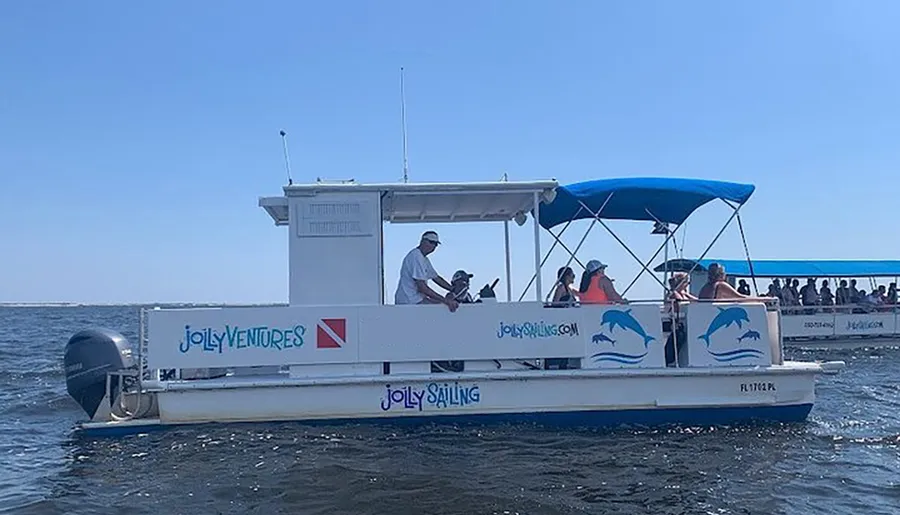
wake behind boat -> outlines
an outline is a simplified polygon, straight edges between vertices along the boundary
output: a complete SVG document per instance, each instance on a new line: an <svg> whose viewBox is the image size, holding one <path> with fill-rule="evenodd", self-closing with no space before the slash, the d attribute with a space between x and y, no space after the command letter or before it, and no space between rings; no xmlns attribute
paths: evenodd
<svg viewBox="0 0 900 515"><path fill-rule="evenodd" d="M752 185L685 179L632 178L603 180L560 186L556 181L365 185L357 183L286 185L282 195L258 200L277 225L289 229L289 306L141 310L140 342L135 348L120 334L109 329L80 331L69 340L64 354L68 389L90 418L77 429L94 434L124 434L185 424L290 421L468 422L521 421L592 426L684 424L699 425L740 423L749 421L790 422L805 420L814 404L816 375L836 372L844 363L802 363L783 360L779 311L762 302L690 302L674 313L660 301L558 306L543 300L540 235L543 228L556 240L576 220L590 220L611 231L604 220L632 220L681 225L698 207L718 199L738 210L755 191ZM513 222L521 226L533 221L535 275L518 302L511 301L508 236L506 240L507 302L498 302L491 284L482 289L480 303L461 304L454 313L442 305L387 305L384 301L382 234L384 223L439 223L502 222L507 235ZM535 300L522 301L533 283ZM667 347L676 353L668 360Z"/></svg>

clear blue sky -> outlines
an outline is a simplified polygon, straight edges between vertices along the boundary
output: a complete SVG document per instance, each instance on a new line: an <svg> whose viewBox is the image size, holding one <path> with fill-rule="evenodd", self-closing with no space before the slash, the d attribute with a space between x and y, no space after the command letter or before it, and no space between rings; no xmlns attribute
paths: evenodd
<svg viewBox="0 0 900 515"><path fill-rule="evenodd" d="M4 2L0 13L0 301L151 301L280 302L287 301L287 230L275 227L257 203L258 196L277 195L285 181L278 129L288 130L295 181L352 177L362 182L392 182L401 177L398 69L405 66L412 181L492 180L507 171L514 180L556 178L564 183L608 176L682 176L751 182L758 187L743 216L753 258L898 258L895 215L900 157L900 4L891 1L685 2L304 2L151 2L141 6L118 2ZM502 226L441 228L446 245L433 257L437 269L449 276L457 266L469 267L484 282L503 275ZM584 258L599 257L611 263L610 274L626 285L640 268L609 236L596 231L586 242ZM687 225L684 256L701 253L728 214L722 207L706 206ZM389 227L386 236L387 292L392 297L400 261L424 227ZM514 231L515 290L531 277L530 227ZM645 260L660 241L645 224L615 223ZM709 257L741 258L742 250L737 230L729 230ZM645 278L629 297L658 296L658 288ZM559 251L550 259L546 282L567 256ZM566 240L574 245L587 225L585 221Z"/></svg>

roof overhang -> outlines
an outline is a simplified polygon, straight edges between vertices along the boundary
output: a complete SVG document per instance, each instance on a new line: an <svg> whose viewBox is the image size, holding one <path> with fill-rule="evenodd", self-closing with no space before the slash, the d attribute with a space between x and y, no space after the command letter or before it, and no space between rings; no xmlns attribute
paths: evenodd
<svg viewBox="0 0 900 515"><path fill-rule="evenodd" d="M289 221L288 198L293 197L309 197L325 193L362 192L378 192L382 199L382 221L394 223L436 223L509 221L522 218L533 209L535 193L541 203L553 202L558 184L555 180L525 182L419 183L373 184L340 183L336 184L322 183L284 186L284 196L259 198L259 203L278 225L287 225Z"/></svg>
<svg viewBox="0 0 900 515"><path fill-rule="evenodd" d="M289 221L289 211L287 198L282 196L283 197L261 197L259 200L259 206L263 208L270 216L274 221L276 226L288 225Z"/></svg>

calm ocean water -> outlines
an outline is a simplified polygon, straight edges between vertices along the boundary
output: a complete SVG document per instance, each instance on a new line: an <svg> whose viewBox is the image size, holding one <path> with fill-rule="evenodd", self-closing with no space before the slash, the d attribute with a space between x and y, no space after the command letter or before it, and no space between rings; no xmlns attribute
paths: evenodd
<svg viewBox="0 0 900 515"><path fill-rule="evenodd" d="M553 430L528 426L502 426L478 428L431 427L416 429L363 426L308 427L301 424L279 424L199 427L118 439L91 439L73 436L72 426L85 415L67 395L61 363L65 342L76 330L91 326L111 326L136 343L138 307L0 308L0 511L25 514L180 513L455 513L766 514L837 513L900 514L900 349L787 353L803 359L843 359L849 366L839 375L820 379L817 404L808 423L790 426L644 431Z"/></svg>

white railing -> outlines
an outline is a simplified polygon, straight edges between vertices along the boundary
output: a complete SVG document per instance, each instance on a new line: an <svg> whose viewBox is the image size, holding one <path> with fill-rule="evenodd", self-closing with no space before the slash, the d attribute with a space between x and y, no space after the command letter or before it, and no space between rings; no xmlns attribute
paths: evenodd
<svg viewBox="0 0 900 515"><path fill-rule="evenodd" d="M151 372L148 367L147 360L147 347L148 337L147 333L148 329L146 321L146 308L140 308L138 353L137 360L141 372L140 377L145 380L151 379Z"/></svg>
<svg viewBox="0 0 900 515"><path fill-rule="evenodd" d="M498 361L521 363L525 360L571 363L575 368L635 368L761 366L783 363L777 303L693 302L680 304L674 325L671 305L657 300L641 300L621 304L599 305L591 304L553 309L541 303L493 303L463 305L453 314L443 306L384 306L232 308L148 311L144 324L149 324L147 346L149 367L158 368L160 381L179 379L185 370L246 370L254 368L281 369L296 377L429 373L429 362L464 361L466 371L498 369Z"/></svg>
<svg viewBox="0 0 900 515"><path fill-rule="evenodd" d="M900 338L900 306L887 304L882 305L860 304L820 306L782 306L783 339L790 340L840 339L861 337Z"/></svg>

